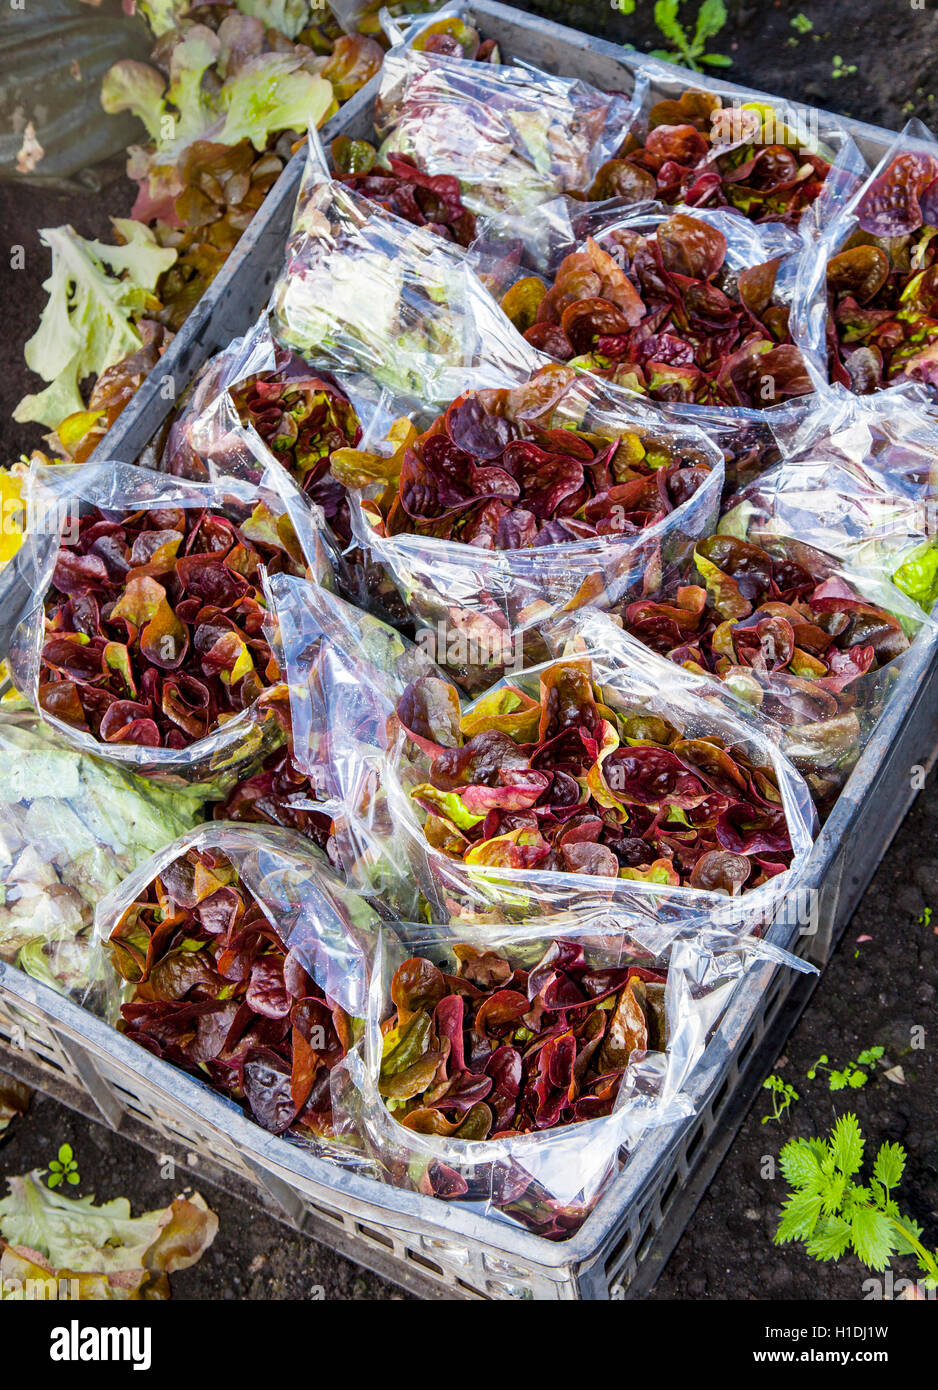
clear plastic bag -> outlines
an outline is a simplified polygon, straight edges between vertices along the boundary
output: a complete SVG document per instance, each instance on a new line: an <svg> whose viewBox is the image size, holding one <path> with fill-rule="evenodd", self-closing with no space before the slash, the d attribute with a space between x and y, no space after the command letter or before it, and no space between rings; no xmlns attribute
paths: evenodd
<svg viewBox="0 0 938 1390"><path fill-rule="evenodd" d="M881 574L928 612L938 599L938 545L935 520L938 507L938 421L929 413L927 400L916 388L896 389L860 398L839 387L811 400L813 406L797 419L779 420L774 430L782 458L726 501L719 531L759 540L762 534L788 535L823 550L850 565Z"/></svg>
<svg viewBox="0 0 938 1390"><path fill-rule="evenodd" d="M290 830L212 822L183 835L142 864L98 905L95 920L96 968L85 1003L142 1045L243 1105L249 1116L266 1129L311 1144L339 1161L361 1163L359 1145L332 1113L331 1074L360 1035L380 919L360 896L349 891L316 847Z"/></svg>
<svg viewBox="0 0 938 1390"><path fill-rule="evenodd" d="M516 282L501 298L502 308L530 345L650 398L690 421L700 409L706 424L719 409L738 422L759 423L768 407L807 394L813 386L797 347L790 341L788 322L799 262L806 245L798 233L778 223L753 224L730 210L667 208L655 203L622 208L619 200L590 205L564 198L546 206L533 238L519 222L525 262L547 286L546 293L535 277ZM485 263L489 266L497 248L485 247Z"/></svg>
<svg viewBox="0 0 938 1390"><path fill-rule="evenodd" d="M398 397L431 405L446 403L466 388L502 385L506 379L522 379L546 360L522 340L483 287L464 251L424 228L410 225L330 177L321 146L311 137L305 175L301 185L283 270L274 287L270 302L271 330L276 342L295 351L320 370L366 376Z"/></svg>
<svg viewBox="0 0 938 1390"><path fill-rule="evenodd" d="M540 688L554 690L557 661L522 669L475 701L460 707L453 687L417 679L436 674L424 655L393 631L364 618L332 595L284 575L270 580L290 689L295 763L337 801L347 847L343 866L350 877L394 896L397 913L479 931L486 922L521 922L556 935L590 920L598 932L625 933L655 952L708 921L749 930L769 922L786 892L799 881L812 844L815 817L807 787L782 754L761 721L724 702L713 681L670 664L622 632L612 621L588 609L565 620L556 637L576 682L589 670L603 707L615 713L595 751L594 776L618 744L623 719L642 742L668 741L675 730L683 740L721 740L747 766L764 770L763 791L773 799L771 844L785 844L780 861L770 866L768 849L745 867L755 886L742 891L682 885L678 874L662 874L661 860L643 870L586 872L504 866L512 857L463 858L471 842L445 826L458 824L465 807L453 807L427 783L434 750L459 744L445 729L457 721L467 741L476 728L507 728L503 720L513 707L527 717L540 703ZM401 886L414 883L424 898L417 913L401 911ZM419 727L424 699L432 733L414 738L404 726ZM484 820L476 803L467 830ZM693 744L706 762L711 748Z"/></svg>
<svg viewBox="0 0 938 1390"><path fill-rule="evenodd" d="M756 941L676 942L667 961L656 959L619 935L603 938L574 931L557 940L506 925L455 948L452 935L426 927L412 927L405 944L382 935L373 967L364 1040L345 1062L355 1090L345 1100L383 1181L444 1199L473 1203L486 1214L517 1222L547 1239L564 1240L580 1225L624 1159L654 1127L678 1124L694 1112L685 1088L738 984L766 948ZM800 970L811 969L795 958L772 952Z"/></svg>
<svg viewBox="0 0 938 1390"><path fill-rule="evenodd" d="M232 552L233 565L253 563L240 540L231 548L229 522L241 528L241 536L268 548L281 565L328 580L328 554L321 517L304 503L286 472L267 455L267 466L256 486L231 476L216 482L190 482L122 463L46 467L34 465L28 483L29 529L18 567L32 589L33 604L14 633L10 661L15 686L73 748L175 787L201 787L206 796L223 796L248 766L282 741L286 699L278 674L258 676L247 642L277 640L257 595L257 576L227 581L212 605L213 576L188 576L203 609L193 615L207 641L216 628L231 630L230 611L241 614L237 654L226 639L210 659L234 683L249 679L253 697L243 683L231 717L200 732L198 709L188 703L204 696L205 724L211 709L210 690L199 690L184 673L172 676L192 655L188 631L167 603L165 589L153 576L175 574L176 554L186 536L172 528L180 510L201 529L209 516L225 519L198 543ZM148 632L147 668L162 670L171 684L177 719L166 708L167 685L160 683L161 708L171 722L190 734L186 746L166 746L152 718L152 699L141 702L131 666L131 649ZM146 742L107 741L107 734L126 732L124 723L99 739L89 730L78 687L91 689L105 665L122 674L123 699L102 689L110 713L141 722L132 735ZM62 689L50 696L49 676L41 690L49 643L45 606L56 573L72 594L66 606L61 588L59 610L70 615L54 655ZM135 560L112 551L110 525L122 517L138 526L150 511L166 513L144 536L162 535L169 549L156 549L143 538ZM127 613L121 615L126 642L103 630L95 594L120 581ZM100 547L85 556L81 517L93 508L102 513ZM251 457L259 445L235 421L218 435ZM89 651L97 657L96 671L80 658Z"/></svg>
<svg viewBox="0 0 938 1390"><path fill-rule="evenodd" d="M840 205L837 215L822 228L811 253L799 263L791 320L792 337L802 351L816 385L822 390L832 380L861 395L911 381L926 385L933 393L938 383L938 346L932 325L936 307L935 272L929 263L938 215L938 140L919 120L907 124L867 179Z"/></svg>
<svg viewBox="0 0 938 1390"><path fill-rule="evenodd" d="M827 813L867 743L894 690L912 641L933 643L936 629L920 608L879 574L851 566L799 539L760 530L757 536L744 531L748 513L738 507L726 530L697 544L697 581L657 602L631 604L616 614L632 636L713 684L732 702L758 713L765 729L806 780L822 816Z"/></svg>
<svg viewBox="0 0 938 1390"><path fill-rule="evenodd" d="M271 608L275 613L288 684L294 765L308 778L313 794L308 801L296 798L296 808L313 810L332 817L330 855L349 883L381 898L400 919L419 918L422 908L419 885L412 878L409 840L398 837L386 789L387 727L401 692L413 679L443 675L427 653L385 623L322 588L276 575L268 584Z"/></svg>
<svg viewBox="0 0 938 1390"><path fill-rule="evenodd" d="M351 525L362 551L387 572L437 660L468 689L486 688L497 675L545 652L539 631L549 619L587 604L604 608L681 583L689 573L694 542L715 527L724 473L721 453L703 433L684 423L666 421L658 410L590 375L552 366L519 387L463 396L419 439L412 417L394 424L386 450L340 451L333 470L362 491L350 494ZM440 445L481 480L500 475L521 499L493 491L449 496L442 523L431 519L450 483L447 458L436 467ZM470 540L451 539L440 529L449 515L475 529ZM510 469L533 468L524 496L505 472ZM410 519L416 500L424 499L429 521ZM497 427L498 437L492 447L482 433ZM585 453L568 455L574 440Z"/></svg>
<svg viewBox="0 0 938 1390"><path fill-rule="evenodd" d="M730 207L760 223L784 219L807 235L831 221L866 173L866 165L853 139L830 113L775 97L740 98L739 89L709 73L698 86L691 74L649 56L638 71L646 92L637 125L637 137L619 155L631 167L602 169L599 182L606 193L626 190L634 201L658 197L669 203L683 202L690 208Z"/></svg>
<svg viewBox="0 0 938 1390"><path fill-rule="evenodd" d="M29 712L0 712L0 957L55 989L83 991L91 959L90 931L97 903L144 859L201 819L201 800L165 790L68 746Z"/></svg>
<svg viewBox="0 0 938 1390"><path fill-rule="evenodd" d="M587 189L600 165L614 154L627 134L642 97L640 82L631 96L601 91L582 81L549 74L529 65L493 65L417 50L403 42L386 55L375 110L375 128L382 141L378 158L385 162L393 154L412 160L424 174L455 176L459 181L465 205L476 217L480 235L486 235L507 219L536 218L540 205L563 193Z"/></svg>

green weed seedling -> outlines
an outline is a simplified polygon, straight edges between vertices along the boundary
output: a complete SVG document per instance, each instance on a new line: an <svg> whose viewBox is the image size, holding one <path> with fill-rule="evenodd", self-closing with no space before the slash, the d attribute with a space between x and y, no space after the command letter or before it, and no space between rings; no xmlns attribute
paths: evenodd
<svg viewBox="0 0 938 1390"><path fill-rule="evenodd" d="M799 1094L791 1084L784 1082L782 1078L776 1074L772 1074L763 1081L763 1088L772 1092L773 1112L763 1117L760 1123L765 1124L773 1120L780 1121L782 1117L790 1108L793 1102L799 1099Z"/></svg>
<svg viewBox="0 0 938 1390"><path fill-rule="evenodd" d="M830 1091L837 1091L848 1088L858 1089L865 1085L870 1075L863 1067L871 1068L883 1057L885 1049L877 1045L861 1052L855 1060L847 1062L842 1070L828 1066L829 1059L826 1054L822 1054L808 1071L807 1076L809 1080L815 1080L818 1070L827 1071Z"/></svg>
<svg viewBox="0 0 938 1390"><path fill-rule="evenodd" d="M67 1142L59 1147L57 1159L50 1160L49 1167L49 1175L47 1179L47 1186L52 1189L66 1182L70 1185L78 1185L81 1181L76 1160L71 1147Z"/></svg>
<svg viewBox="0 0 938 1390"><path fill-rule="evenodd" d="M832 70L831 75L834 80L855 74L858 70L856 64L845 64L840 55L834 55L832 61Z"/></svg>

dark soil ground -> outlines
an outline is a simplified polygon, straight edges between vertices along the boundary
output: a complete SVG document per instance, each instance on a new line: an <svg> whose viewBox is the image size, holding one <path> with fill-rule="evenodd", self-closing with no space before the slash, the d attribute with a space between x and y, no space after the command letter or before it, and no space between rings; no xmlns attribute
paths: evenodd
<svg viewBox="0 0 938 1390"><path fill-rule="evenodd" d="M924 1225L930 1245L938 1243L938 1023L934 1002L938 968L938 775L932 775L884 860L775 1069L802 1097L781 1122L761 1123L771 1107L761 1093L653 1293L654 1299L862 1299L868 1274L852 1256L834 1265L818 1265L794 1248L778 1249L771 1243L785 1184L764 1174L788 1137L824 1133L843 1110L855 1109L872 1151L885 1139L900 1141L910 1154L900 1203ZM896 128L913 114L938 125L938 13L900 0L805 0L800 4L730 3L728 25L709 47L733 57L729 78ZM307 1299L321 1288L327 1298L381 1299L402 1297L392 1286L314 1243L293 1235L271 1218L207 1186L203 1192L220 1216L219 1238L199 1266L173 1278L177 1298ZM99 194L59 194L21 188L0 194L0 247L25 246L26 268L3 276L4 333L0 338L0 421L7 421L17 399L35 384L23 367L22 346L36 326L48 264L35 228L70 221L83 235L107 235L107 214L125 215L132 201L132 187L120 178ZM94 1191L101 1200L125 1193L138 1211L168 1202L174 1190L161 1176L156 1156L37 1094L28 1115L14 1123L0 1149L0 1175L45 1165L66 1139L79 1157L83 1193ZM638 0L636 15L625 17L605 4L543 0L527 7L554 19L644 49L660 44L651 17L652 0ZM840 1067L873 1043L886 1047L886 1059L861 1089L831 1092L822 1072L811 1082L805 1075L822 1052ZM36 428L4 425L3 452L9 461L41 441ZM801 12L815 27L806 37L789 22ZM834 79L834 55L855 71ZM896 1263L896 1276L914 1273L906 1258ZM923 1048L913 1048L917 1027L925 1030Z"/></svg>

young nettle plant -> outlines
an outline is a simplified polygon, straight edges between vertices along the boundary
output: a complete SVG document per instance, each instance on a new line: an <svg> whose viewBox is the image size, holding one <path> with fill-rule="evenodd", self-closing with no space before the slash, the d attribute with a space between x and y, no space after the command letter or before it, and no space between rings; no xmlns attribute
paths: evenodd
<svg viewBox="0 0 938 1390"><path fill-rule="evenodd" d="M905 1150L898 1144L883 1142L875 1159L870 1180L865 1184L856 1180L863 1166L864 1141L856 1115L849 1113L839 1117L828 1138L796 1139L783 1146L780 1156L781 1171L793 1190L783 1206L782 1217L774 1238L776 1244L803 1242L806 1252L818 1261L839 1260L850 1248L869 1269L884 1270L894 1255L914 1255L925 1277L925 1288L938 1288L938 1250L931 1251L921 1242L922 1228L912 1217L902 1213L892 1195L901 1180L906 1160Z"/></svg>
<svg viewBox="0 0 938 1390"><path fill-rule="evenodd" d="M818 1070L827 1071L830 1091L837 1091L847 1088L858 1089L866 1084L870 1074L863 1067L873 1067L883 1057L885 1049L878 1045L862 1051L854 1061L848 1061L842 1070L828 1066L829 1059L826 1054L822 1054L808 1071L807 1076L809 1080L815 1080Z"/></svg>
<svg viewBox="0 0 938 1390"><path fill-rule="evenodd" d="M707 42L723 29L727 21L727 12L723 0L703 0L697 14L696 25L692 34L681 22L678 15L681 0L657 0L654 11L656 25L671 46L664 50L652 50L652 55L671 62L677 59L698 72L701 64L713 67L729 67L733 60L726 55L706 52Z"/></svg>

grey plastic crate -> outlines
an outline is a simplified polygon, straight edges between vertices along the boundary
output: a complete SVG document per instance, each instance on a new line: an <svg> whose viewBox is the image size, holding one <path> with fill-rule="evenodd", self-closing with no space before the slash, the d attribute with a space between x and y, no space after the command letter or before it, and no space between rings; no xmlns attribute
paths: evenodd
<svg viewBox="0 0 938 1390"><path fill-rule="evenodd" d="M261 1131L235 1106L10 966L0 963L0 1066L147 1145L181 1158L195 1154L194 1172L274 1209L294 1226L424 1297L595 1299L641 1296L651 1288L814 985L812 979L763 965L751 972L737 990L690 1083L694 1117L646 1136L577 1234L558 1245L460 1206L383 1186L317 1159L300 1147ZM795 917L772 925L768 938L823 966L915 795L913 769L930 770L938 741L938 663L925 643L917 643L907 659L892 700L813 848L804 885L816 895L816 931L802 934ZM170 374L180 392L211 353L248 327L262 307L277 269L303 164L299 155L281 177L225 268L155 371L110 431L99 455L132 462L159 427L173 404L160 389ZM512 56L610 88L628 91L641 56L488 0L480 0L463 11ZM346 106L324 134L369 134L374 87L370 85ZM877 161L893 139L891 132L843 120L869 160ZM741 98L765 95L721 83Z"/></svg>
<svg viewBox="0 0 938 1390"><path fill-rule="evenodd" d="M14 968L0 963L0 1066L139 1140L161 1152L197 1154L196 1172L252 1190L293 1225L424 1297L591 1299L641 1296L651 1288L812 989L812 979L764 965L753 970L738 988L688 1087L697 1111L690 1120L648 1134L579 1231L559 1245L460 1206L397 1190L339 1169L254 1125L233 1105ZM938 741L938 665L925 645L914 648L890 706L814 846L805 883L817 892L817 932L802 935L796 922L773 924L768 938L823 966L914 796L913 768L930 769Z"/></svg>

